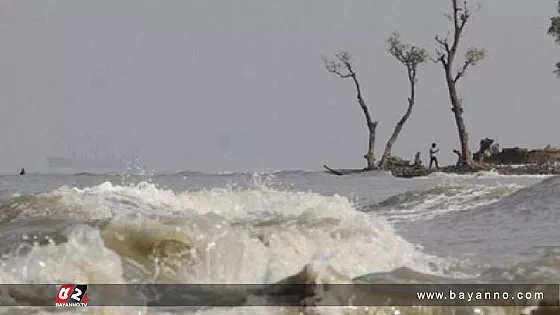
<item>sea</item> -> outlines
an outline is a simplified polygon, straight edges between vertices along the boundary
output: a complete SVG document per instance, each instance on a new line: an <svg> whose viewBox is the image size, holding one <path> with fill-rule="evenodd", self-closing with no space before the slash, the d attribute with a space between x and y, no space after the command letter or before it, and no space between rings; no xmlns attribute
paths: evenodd
<svg viewBox="0 0 560 315"><path fill-rule="evenodd" d="M275 284L297 276L307 283L329 284L368 283L404 284L455 283L560 283L560 177L542 176L503 176L493 172L459 175L437 173L412 179L396 178L384 171L338 176L319 171L288 171L205 174L196 172L169 174L36 174L0 176L0 299L30 299L29 295L6 292L1 286L8 284L173 284L228 284L233 288L240 284ZM173 306L84 307L68 308L17 306L0 308L0 314L116 314L373 314L380 315L459 314L530 314L525 306L446 306L370 305L355 306L343 300L339 306L310 305L302 306L180 306L180 301Z"/></svg>

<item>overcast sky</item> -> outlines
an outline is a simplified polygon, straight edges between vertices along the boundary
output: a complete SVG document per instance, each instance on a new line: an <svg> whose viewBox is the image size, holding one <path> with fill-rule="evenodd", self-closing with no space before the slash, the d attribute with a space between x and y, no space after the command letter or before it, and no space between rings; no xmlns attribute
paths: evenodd
<svg viewBox="0 0 560 315"><path fill-rule="evenodd" d="M336 78L325 71L321 59L343 49L350 52L373 118L379 120L377 150L379 156L396 122L405 111L408 89L405 68L386 52L386 38L397 28L407 43L425 46L430 53L435 50L434 34L446 34L450 25L444 14L449 11L450 0L254 1L245 0L227 1L150 1L4 0L0 2L0 171L14 171L24 166L31 171L46 171L45 156L81 156L122 157L136 153L146 165L159 171L198 170L202 172L293 169L318 169L325 163L333 167L363 167L368 135L351 81ZM496 138L502 147L560 145L560 81L551 73L555 62L560 60L560 48L546 32L557 5L557 0L480 0L481 8L467 26L462 45L463 51L473 45L486 47L489 56L459 83L472 150L476 150L480 137ZM440 164L454 163L453 149L460 147L441 66L429 62L419 73L417 104L394 149L395 154L411 159L418 150L426 162L429 143L436 141L441 149Z"/></svg>

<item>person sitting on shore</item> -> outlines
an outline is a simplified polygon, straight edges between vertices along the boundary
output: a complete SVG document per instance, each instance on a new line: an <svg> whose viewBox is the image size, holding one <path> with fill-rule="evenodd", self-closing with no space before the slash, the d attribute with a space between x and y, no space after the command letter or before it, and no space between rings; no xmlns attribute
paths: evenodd
<svg viewBox="0 0 560 315"><path fill-rule="evenodd" d="M456 166L458 166L462 165L463 161L462 162L461 152L458 150L454 149L453 152L454 153L458 156L457 163L456 161Z"/></svg>
<svg viewBox="0 0 560 315"><path fill-rule="evenodd" d="M422 164L422 162L420 158L420 152L417 152L414 159L413 167L416 168L421 168Z"/></svg>
<svg viewBox="0 0 560 315"><path fill-rule="evenodd" d="M432 167L432 164L435 163L435 167L436 169L439 168L438 160L435 154L439 152L439 150L436 146L436 143L432 143L429 153L430 154L430 158L429 169L433 168Z"/></svg>
<svg viewBox="0 0 560 315"><path fill-rule="evenodd" d="M23 167L20 171L19 175L25 175L26 173L25 169Z"/></svg>

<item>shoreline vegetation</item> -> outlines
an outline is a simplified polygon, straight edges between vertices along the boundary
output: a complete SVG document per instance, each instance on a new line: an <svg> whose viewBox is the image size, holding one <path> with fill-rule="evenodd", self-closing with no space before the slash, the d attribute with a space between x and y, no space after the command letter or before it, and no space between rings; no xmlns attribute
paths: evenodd
<svg viewBox="0 0 560 315"><path fill-rule="evenodd" d="M468 74L469 70L484 60L487 55L486 49L473 47L465 49L462 62L458 59L460 52L460 43L466 27L479 7L473 11L466 0L451 0L451 8L446 16L451 24L446 36L436 35L434 39L437 47L434 57L430 57L424 48L404 44L396 30L387 40L389 53L400 63L406 67L409 86L409 92L406 112L397 123L393 132L387 142L379 164L375 159L376 132L379 122L372 118L372 113L363 97L362 88L349 52L337 52L333 60L322 57L327 71L342 79L351 79L357 92L357 102L364 114L368 131L368 149L365 155L366 167L353 169L338 169L323 165L327 172L334 175L343 175L377 171L390 171L394 176L408 178L428 175L435 172L466 174L492 170L504 175L553 175L560 174L560 148L547 147L543 149L505 148L501 151L493 139L487 138L481 140L479 150L472 155L469 145L469 136L463 114L464 110L463 101L458 91L458 82ZM433 169L425 168L420 160L420 152L417 152L413 163L391 155L391 151L404 125L411 115L416 102L418 70L429 60L442 67L448 92L448 98L457 128L460 150L453 150L458 159L456 164ZM550 18L548 34L554 37L556 42L560 44L560 15ZM560 61L553 72L560 78ZM557 9L560 14L560 0Z"/></svg>

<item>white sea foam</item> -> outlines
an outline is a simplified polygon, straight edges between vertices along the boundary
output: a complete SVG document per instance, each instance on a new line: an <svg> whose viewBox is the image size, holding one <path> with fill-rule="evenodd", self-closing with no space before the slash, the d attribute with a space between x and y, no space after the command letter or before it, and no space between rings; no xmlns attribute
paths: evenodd
<svg viewBox="0 0 560 315"><path fill-rule="evenodd" d="M33 246L29 252L4 258L0 278L3 283L126 283L147 277L159 282L200 283L272 283L297 273L307 266L318 282L339 283L364 274L391 271L399 267L407 267L419 272L443 275L453 262L423 253L418 247L399 236L388 222L370 213L359 212L347 198L340 196L325 196L308 192L285 191L269 188L256 182L251 188L229 188L176 192L149 183L127 186L120 186L107 183L82 189L66 187L41 195L35 201L39 206L44 198L49 199L51 212L81 220L111 218L110 222L100 229L80 224L68 230L68 243ZM295 308L273 308L239 307L195 311L202 314L299 314ZM391 308L317 308L308 314L395 314ZM84 314L166 314L165 310L148 310L144 308L88 308ZM41 216L39 211L31 210L24 213L26 218ZM470 192L458 193L458 199L477 193L476 189ZM192 314L192 311L178 311L184 314ZM440 203L435 196L431 203Z"/></svg>
<svg viewBox="0 0 560 315"><path fill-rule="evenodd" d="M509 178L523 178L544 179L554 176L552 175L529 174L525 175L503 175L498 172L494 170L488 171L482 171L469 174L462 174L439 172L434 172L429 175L425 176L417 177L417 179L455 179L453 178L462 179L486 179Z"/></svg>
<svg viewBox="0 0 560 315"><path fill-rule="evenodd" d="M441 273L445 271L447 261L420 252L415 245L400 237L384 219L355 210L355 206L343 196L323 196L315 193L282 191L261 186L241 189L216 189L175 193L171 190L161 189L150 183L143 183L133 186L119 186L108 183L83 189L64 187L42 196L50 198L56 195L61 204L51 208L78 219L95 219L111 215L113 219L106 228L130 236L138 245L155 246L163 240L181 242L200 250L205 249L209 254L194 261L192 268L178 279L191 282L252 282L271 283L298 272L303 266L318 261L349 277L354 277L368 273L387 271L404 266L426 273ZM113 263L112 252L122 255L122 247L107 248L107 236L100 236L95 230L71 235L69 243L34 248L26 257L15 257L8 262L14 281L51 281L66 276L53 271L54 265L71 265L74 258L88 264L99 260ZM94 278L108 279L95 271L87 275L68 273L66 281L86 280L94 284ZM118 275L123 270L115 264L113 269L108 277L120 282ZM144 215L130 218L131 213ZM162 219L172 214L175 219ZM32 275L27 270L36 268Z"/></svg>
<svg viewBox="0 0 560 315"><path fill-rule="evenodd" d="M425 254L420 248L399 236L388 222L371 213L358 212L354 204L342 196L323 196L315 193L274 189L267 185L268 177L256 175L250 187L210 189L195 191L174 191L146 182L133 185L117 185L109 183L84 188L64 187L29 198L25 195L18 197L19 218L41 218L57 216L84 221L110 219L109 223L100 228L83 225L74 226L66 233L70 242L43 246L34 245L30 251L4 258L0 275L1 283L55 283L68 282L97 283L128 283L139 279L159 282L204 283L272 283L296 273L307 267L318 282L339 283L364 274L391 271L399 267L407 267L419 272L456 277L469 275L449 274L453 261ZM389 216L390 220L424 220L494 202L519 189L522 185L466 185L452 178L453 185L442 184L430 191L419 192L410 199L402 200ZM296 308L263 307L212 308L189 311L183 309L111 308L89 307L78 311L83 314L140 314L224 314L301 314ZM446 314L440 310L381 307L320 307L306 309L303 314L398 314ZM519 314L495 307L477 314ZM497 174L478 174L478 178L492 178ZM78 314L77 309L64 313L57 310L57 314ZM451 177L432 177L446 181ZM38 314L51 314L40 310ZM156 252L161 254L153 260Z"/></svg>
<svg viewBox="0 0 560 315"><path fill-rule="evenodd" d="M525 186L516 184L498 185L467 185L469 184L455 185L441 184L428 191L407 192L403 194L391 197L381 204L381 213L391 222L408 222L422 220L430 220L434 218L454 212L467 210L494 203L500 200L504 197L517 191Z"/></svg>

